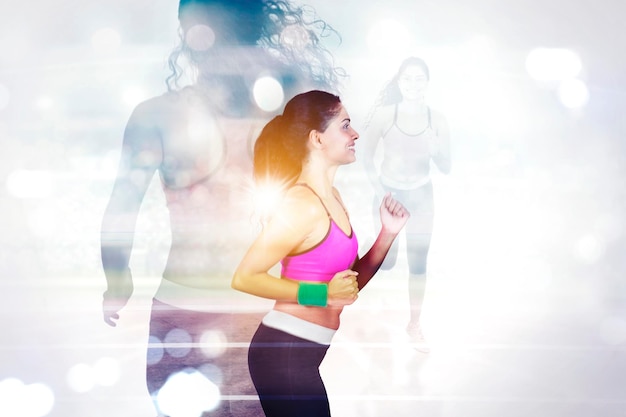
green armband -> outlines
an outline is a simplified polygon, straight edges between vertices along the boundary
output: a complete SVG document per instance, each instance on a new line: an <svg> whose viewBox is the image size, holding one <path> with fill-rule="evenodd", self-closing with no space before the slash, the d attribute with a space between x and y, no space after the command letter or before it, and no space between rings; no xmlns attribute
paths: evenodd
<svg viewBox="0 0 626 417"><path fill-rule="evenodd" d="M314 306L325 307L327 306L328 290L328 285L321 283L312 283L300 282L297 296L298 304L306 306Z"/></svg>

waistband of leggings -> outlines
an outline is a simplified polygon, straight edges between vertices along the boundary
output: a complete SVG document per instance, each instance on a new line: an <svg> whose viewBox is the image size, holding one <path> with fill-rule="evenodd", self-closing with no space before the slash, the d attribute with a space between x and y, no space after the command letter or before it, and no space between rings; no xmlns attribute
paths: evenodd
<svg viewBox="0 0 626 417"><path fill-rule="evenodd" d="M179 284L167 279L162 279L160 284L154 296L155 299L162 303L178 308L200 312L233 313L265 312L272 307L272 301L253 296L231 289L216 289L198 288L190 287Z"/></svg>
<svg viewBox="0 0 626 417"><path fill-rule="evenodd" d="M430 176L426 176L416 180L407 182L405 181L400 181L389 178L383 175L380 176L380 181L382 185L390 188L404 191L413 190L417 189L430 183L431 181Z"/></svg>
<svg viewBox="0 0 626 417"><path fill-rule="evenodd" d="M279 330L297 337L311 341L323 345L330 345L332 339L336 332L336 330L325 327L305 320L277 310L272 310L262 319L262 323L266 326Z"/></svg>

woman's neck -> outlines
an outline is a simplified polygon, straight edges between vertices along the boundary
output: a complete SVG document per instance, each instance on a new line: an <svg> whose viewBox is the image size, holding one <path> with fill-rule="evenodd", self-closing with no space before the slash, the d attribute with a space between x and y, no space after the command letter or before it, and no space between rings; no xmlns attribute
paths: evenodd
<svg viewBox="0 0 626 417"><path fill-rule="evenodd" d="M307 183L317 194L323 197L330 197L333 193L334 176L338 167L329 167L322 169L310 163L306 163L303 168L297 182Z"/></svg>
<svg viewBox="0 0 626 417"><path fill-rule="evenodd" d="M422 113L426 111L427 107L424 97L412 99L404 99L398 103L398 107L407 112L418 113Z"/></svg>

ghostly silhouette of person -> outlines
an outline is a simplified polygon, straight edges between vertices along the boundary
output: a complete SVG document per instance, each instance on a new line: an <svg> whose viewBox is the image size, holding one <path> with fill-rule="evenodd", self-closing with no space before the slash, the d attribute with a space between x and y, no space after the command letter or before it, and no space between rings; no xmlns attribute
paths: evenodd
<svg viewBox="0 0 626 417"><path fill-rule="evenodd" d="M444 115L428 106L425 97L430 75L428 66L421 58L409 57L402 62L397 72L381 93L362 135L366 151L364 162L369 179L376 193L374 206L377 210L383 195L389 192L408 209L411 215L406 227L406 242L409 271L409 286L410 316L407 331L418 349L425 352L429 349L421 329L420 318L426 285L427 261L433 228L434 212L433 188L430 175L432 162L442 173L449 174L451 167L449 128ZM398 254L398 240L389 252L381 269L390 269L395 265ZM375 155L377 147L382 141L382 161L379 170L375 164Z"/></svg>
<svg viewBox="0 0 626 417"><path fill-rule="evenodd" d="M159 407L158 394L171 376L181 372L202 374L218 387L222 396L255 394L247 372L246 349L236 344L249 342L258 320L259 306L251 305L251 298L232 290L229 284L234 270L257 231L257 223L251 220L253 199L248 184L252 177L251 143L274 111L259 104L264 97L282 104L283 97L313 88L335 89L341 74L332 64L332 56L320 43L321 37L336 33L310 10L284 1L256 0L181 0L179 5L180 43L168 59L172 74L167 80L168 92L138 104L129 119L124 133L120 165L102 223L101 255L107 284L103 299L104 321L114 327L121 311L133 293L133 282L129 264L138 213L149 184L158 172L169 214L171 245L162 278L153 300L147 358L147 387L161 416L168 413ZM209 415L262 416L258 401L223 401ZM275 81L259 100L255 100L257 81L269 76ZM192 81L185 86L178 85L190 72Z"/></svg>

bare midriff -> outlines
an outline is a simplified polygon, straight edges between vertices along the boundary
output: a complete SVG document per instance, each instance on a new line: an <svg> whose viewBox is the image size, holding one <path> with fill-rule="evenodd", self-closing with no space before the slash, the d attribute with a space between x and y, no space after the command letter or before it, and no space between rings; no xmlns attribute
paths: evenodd
<svg viewBox="0 0 626 417"><path fill-rule="evenodd" d="M325 307L303 306L295 303L283 302L279 302L277 301L274 307L274 310L280 311L321 326L335 330L339 329L340 321L340 315L344 307Z"/></svg>

